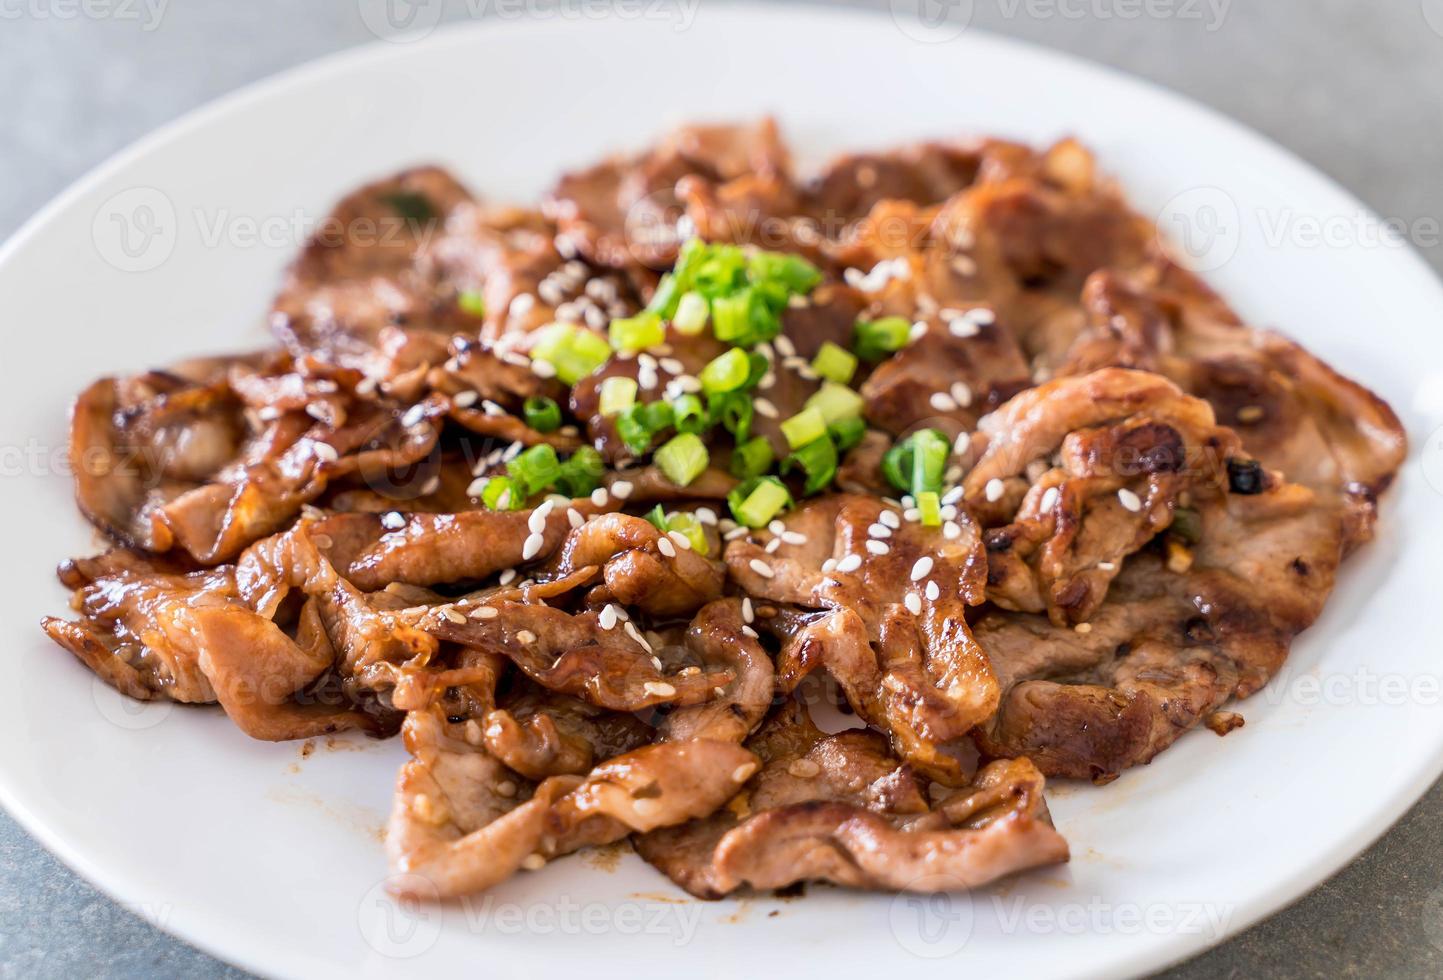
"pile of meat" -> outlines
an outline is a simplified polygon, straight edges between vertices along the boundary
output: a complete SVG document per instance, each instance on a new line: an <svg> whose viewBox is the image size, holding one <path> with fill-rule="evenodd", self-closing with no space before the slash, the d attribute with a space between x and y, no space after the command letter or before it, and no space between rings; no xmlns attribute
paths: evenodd
<svg viewBox="0 0 1443 980"><path fill-rule="evenodd" d="M282 741L353 729L406 740L386 846L399 890L471 893L585 847L624 840L690 894L709 898L809 880L880 889L967 887L1069 856L1044 804L1044 776L1106 781L1154 756L1200 722L1222 733L1242 722L1223 706L1262 688L1329 597L1341 560L1371 536L1378 500L1405 455L1403 431L1387 405L1283 337L1248 327L1198 279L1178 266L1075 141L1038 151L1009 142L933 143L841 158L813 179L797 179L773 123L682 128L651 149L563 177L538 210L484 205L440 169L413 169L349 195L297 260L270 316L275 348L96 382L74 403L71 452L79 507L114 547L60 566L77 618L44 620L50 638L130 697L218 705L250 737ZM825 274L820 286L785 310L771 399L785 419L817 388L805 365L828 340L848 348L857 318L907 317L912 341L861 378L868 432L842 459L838 484L755 529L732 522L724 499L736 481L716 466L683 488L618 448L597 410L594 378L570 388L525 356L531 335L556 321L598 331L644 307L687 236L803 255ZM551 495L525 510L489 510L476 485L539 443L566 454L592 444L608 462L598 490L574 500ZM885 449L923 425L955 442L940 526L925 525L880 472ZM691 373L712 354L680 343L659 366L618 359L596 373ZM522 404L543 395L565 407L568 424L542 432L528 425ZM706 547L643 517L657 504L694 517Z"/></svg>

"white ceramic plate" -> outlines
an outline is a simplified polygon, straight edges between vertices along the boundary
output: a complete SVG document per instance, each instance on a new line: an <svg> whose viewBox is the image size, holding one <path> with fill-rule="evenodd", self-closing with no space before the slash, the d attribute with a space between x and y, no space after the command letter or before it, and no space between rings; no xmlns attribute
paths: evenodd
<svg viewBox="0 0 1443 980"><path fill-rule="evenodd" d="M0 799L44 844L123 903L188 941L257 972L295 976L632 974L721 973L799 963L818 976L873 976L937 958L969 976L1113 976L1150 970L1199 951L1297 898L1366 847L1426 789L1443 765L1436 627L1443 457L1429 412L1441 410L1443 291L1411 251L1369 238L1364 208L1316 172L1249 132L1177 97L1097 68L971 32L956 38L907 19L702 5L685 31L676 6L657 18L483 24L413 44L381 44L260 85L179 122L103 166L39 215L0 253L0 321L6 329L0 416L0 489L9 540L0 616L12 692L0 717ZM1056 822L1075 848L1072 863L963 898L925 901L815 889L804 899L693 903L632 856L613 866L579 857L519 878L472 904L405 911L384 898L380 835L401 746L350 740L303 757L296 745L249 742L216 711L128 705L42 636L35 622L65 603L49 572L57 560L97 544L74 510L63 462L66 402L92 377L265 342L261 317L282 268L311 222L352 185L415 161L443 162L487 196L531 202L559 170L644 141L678 120L747 116L773 110L805 157L925 136L996 132L1039 142L1072 132L1086 138L1143 209L1177 221L1212 278L1253 322L1282 328L1383 394L1406 416L1418 450L1387 499L1378 537L1348 564L1332 602L1269 689L1242 706L1248 725L1224 740L1203 730L1104 789L1060 785L1051 792ZM1314 225L1334 230L1332 245L1315 245L1306 232Z"/></svg>

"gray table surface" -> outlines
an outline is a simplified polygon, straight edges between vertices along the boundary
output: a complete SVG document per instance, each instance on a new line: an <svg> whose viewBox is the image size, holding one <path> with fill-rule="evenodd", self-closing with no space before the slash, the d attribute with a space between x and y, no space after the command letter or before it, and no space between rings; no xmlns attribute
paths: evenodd
<svg viewBox="0 0 1443 980"><path fill-rule="evenodd" d="M1075 53L1162 83L1251 125L1331 174L1383 215L1426 230L1443 214L1443 0L950 0L954 11L971 10L970 25ZM0 0L0 121L0 238L7 236L48 199L106 156L180 113L245 83L320 55L374 40L361 13L372 0L146 0L80 3L75 0ZM1443 973L1443 786L1439 785L1360 859L1296 905L1165 975L1171 977L1437 977ZM153 928L88 886L0 813L0 975L20 977L245 976ZM465 19L495 5L451 0L446 19ZM1425 237L1416 243L1434 267L1443 271L1443 247ZM855 0L850 6L886 6L886 0Z"/></svg>

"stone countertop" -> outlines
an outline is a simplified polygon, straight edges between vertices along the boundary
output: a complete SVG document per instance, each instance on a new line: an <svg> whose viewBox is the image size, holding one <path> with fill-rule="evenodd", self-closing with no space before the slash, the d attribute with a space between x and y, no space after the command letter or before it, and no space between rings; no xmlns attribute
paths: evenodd
<svg viewBox="0 0 1443 980"><path fill-rule="evenodd" d="M1161 83L1254 127L1329 173L1385 217L1402 221L1434 269L1443 270L1438 224L1443 211L1443 0L1394 0L1384 5L1335 0L950 0L953 11L970 10L971 26L1071 52ZM373 40L361 13L372 0L250 0L244 4L221 0L146 0L108 6L108 16L75 16L70 0L0 0L0 90L11 94L0 105L0 239L86 170L153 128L226 91L309 59ZM1443 975L1443 795L1441 783L1361 858L1295 905L1164 977L1429 977ZM121 909L55 860L8 818L0 813L0 977L244 976ZM456 20L489 5L451 1L445 15ZM849 0L843 6L886 7L886 0Z"/></svg>

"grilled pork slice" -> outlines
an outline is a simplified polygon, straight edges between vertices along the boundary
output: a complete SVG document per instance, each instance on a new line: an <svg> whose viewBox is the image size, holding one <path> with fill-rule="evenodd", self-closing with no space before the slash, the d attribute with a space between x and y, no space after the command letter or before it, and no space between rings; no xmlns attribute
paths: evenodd
<svg viewBox="0 0 1443 980"><path fill-rule="evenodd" d="M788 702L747 745L763 763L738 796L709 817L643 834L635 842L640 855L697 898L715 899L742 888L773 889L804 881L828 881L849 887L927 891L968 889L1025 869L1067 861L1067 842L1053 829L1042 797L1043 779L1026 760L992 763L971 783L930 804L924 782L887 752L885 741L874 733L856 730L828 736L815 729L800 702Z"/></svg>

